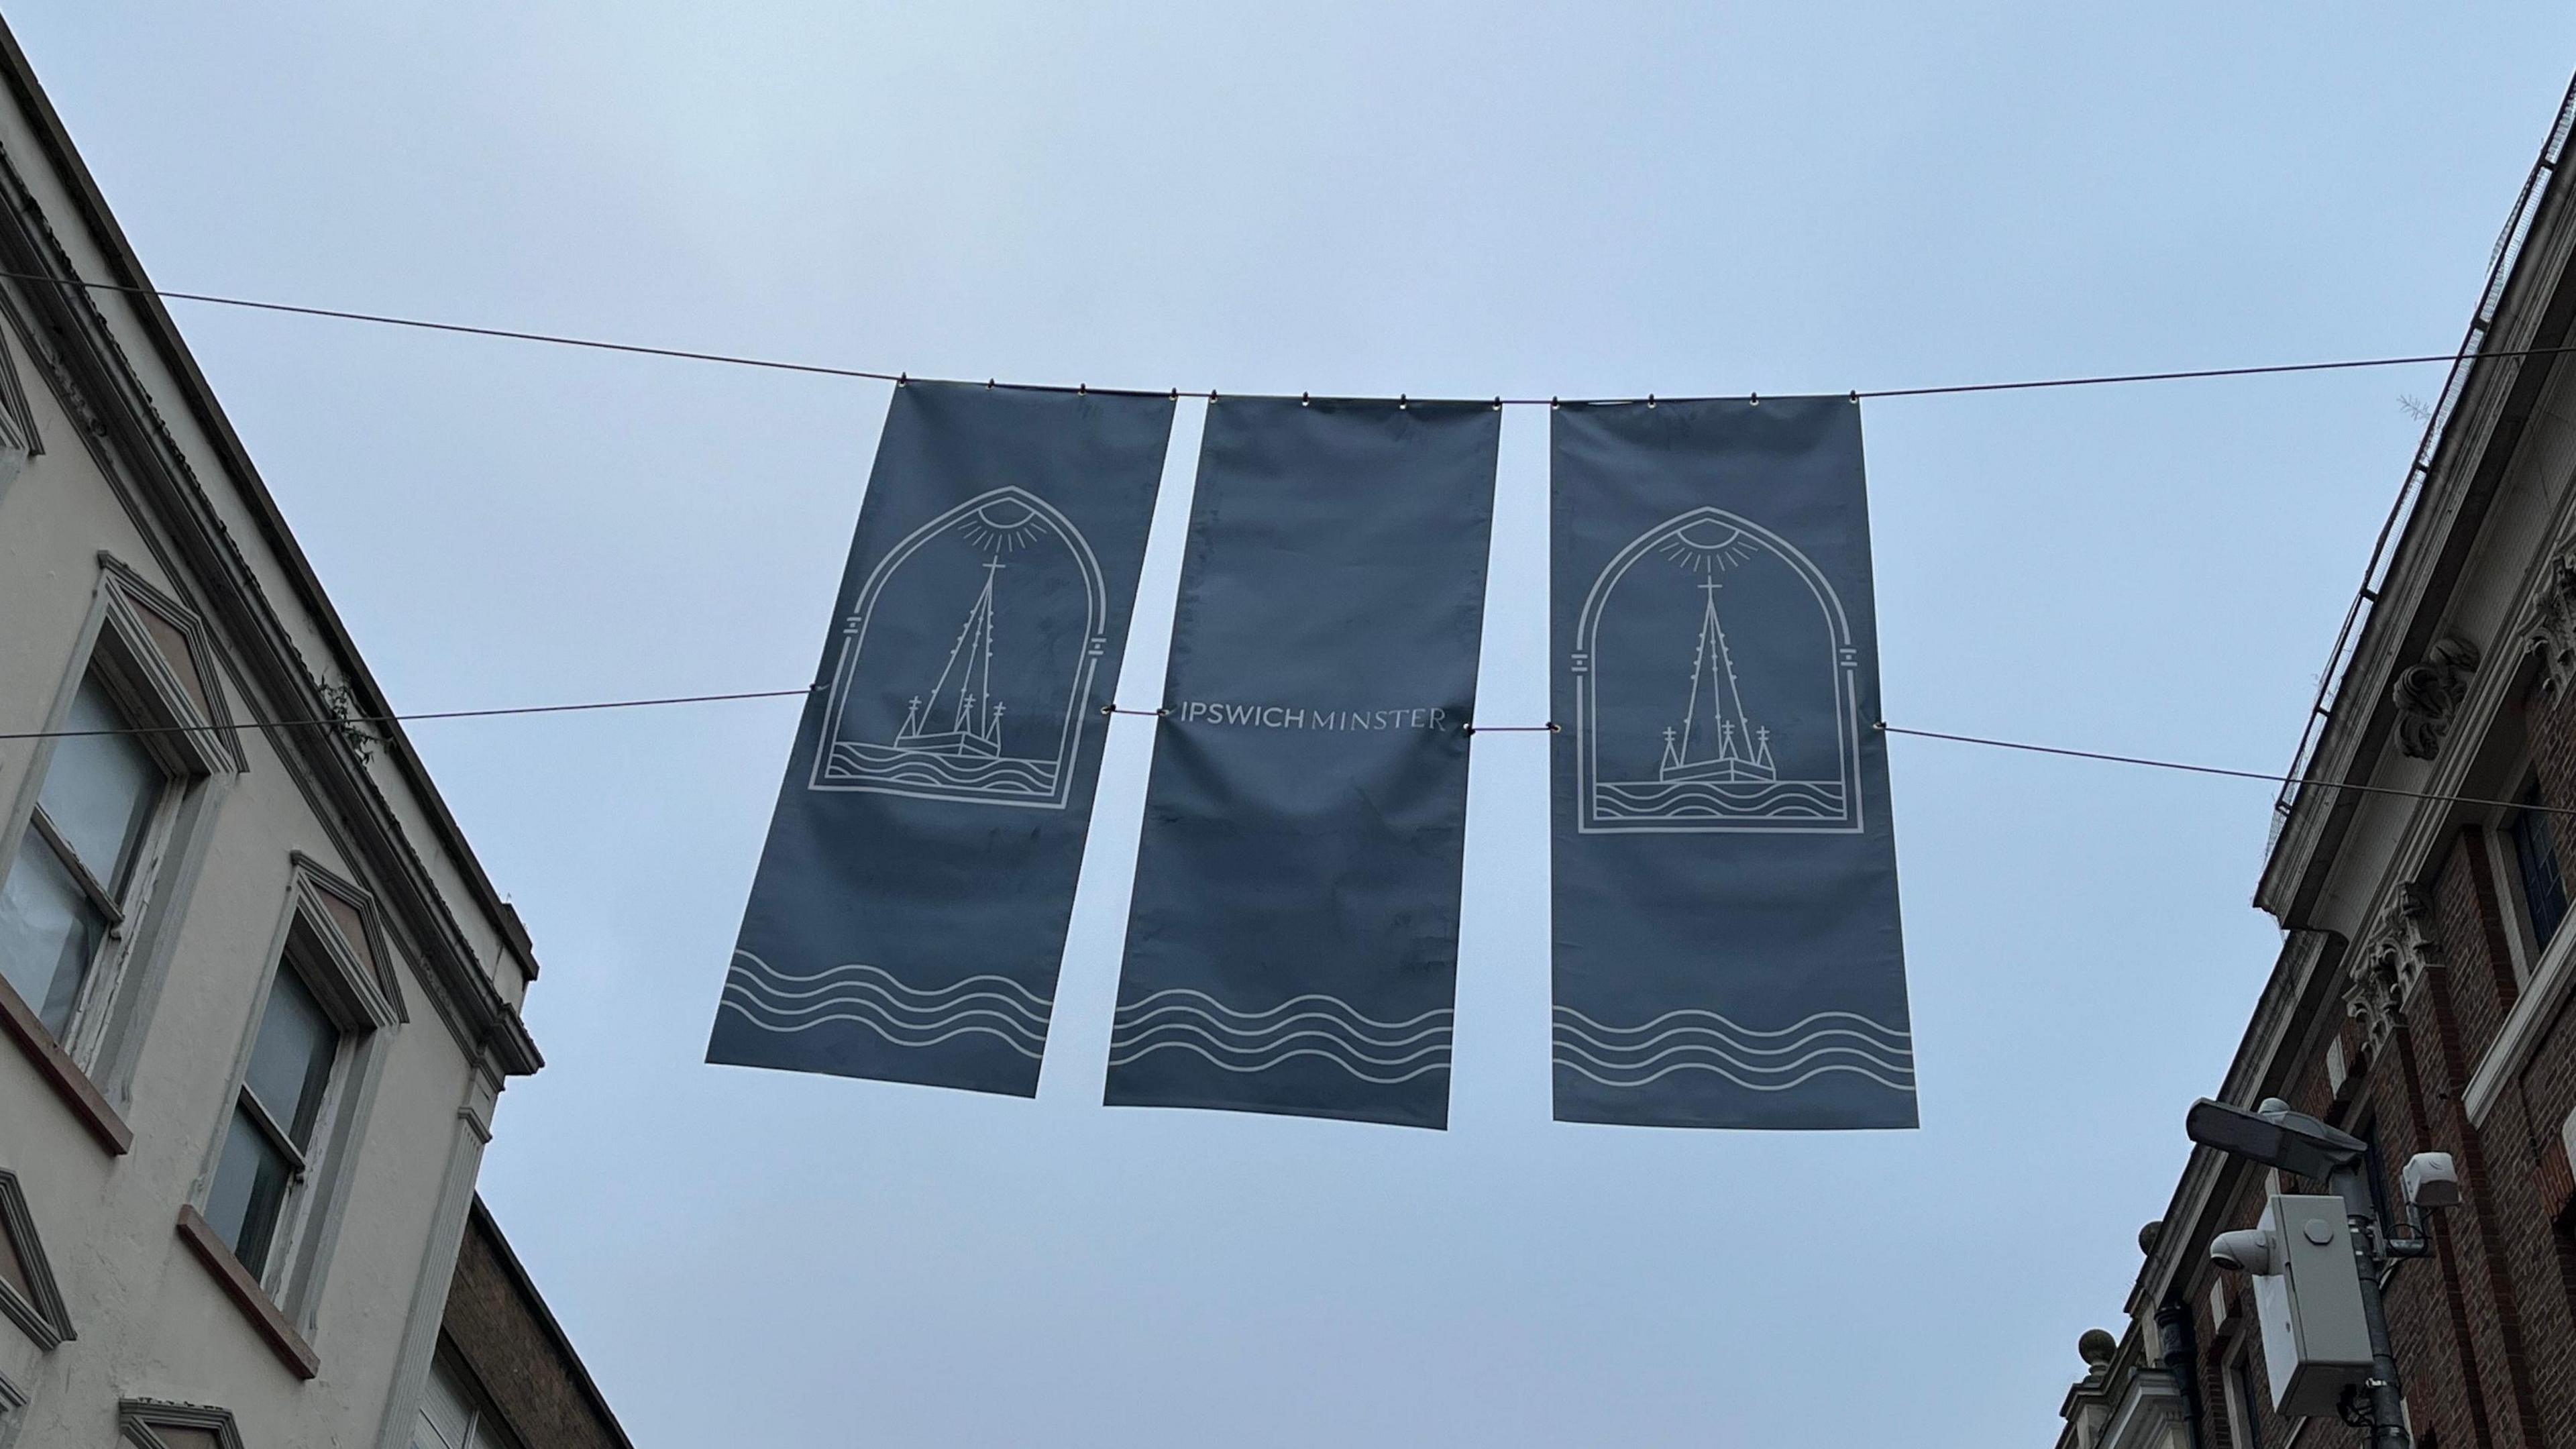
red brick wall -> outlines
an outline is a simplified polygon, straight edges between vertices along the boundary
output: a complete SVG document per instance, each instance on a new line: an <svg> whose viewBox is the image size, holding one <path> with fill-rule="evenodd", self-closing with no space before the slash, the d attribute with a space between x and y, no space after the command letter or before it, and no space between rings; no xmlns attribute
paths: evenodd
<svg viewBox="0 0 2576 1449"><path fill-rule="evenodd" d="M2469 1077L2498 1040L2521 995L2510 942L2512 895L2495 870L2485 830L2471 826L2444 844L2425 877L2432 908L2428 923L2445 956L2410 998L2393 1035L2374 1056L2363 1056L2357 1026L2338 1024L2352 1082L2338 1105L2325 1079L2323 1049L2293 1072L2284 1094L2296 1108L2375 1136L2391 1175L2416 1151L2452 1152L2466 1188L2464 1205L2440 1218L2433 1258L2405 1264L2388 1292L2391 1328L2416 1429L2448 1449L2576 1449L2576 1179L2561 1140L2561 1127L2576 1110L2576 1011L2563 1005L2479 1126L2469 1123L2463 1101ZM2216 1334L2204 1291L2194 1307L2204 1351L2200 1384L2211 1449L2281 1449L2292 1428L2262 1407L2255 1437L2230 1419L2226 1382L2237 1339ZM2576 806L2576 709L2534 706L2526 721L2544 799ZM2359 1431L2323 1420L2309 1425L2301 1449L2361 1449ZM2265 1182L2248 1173L2226 1215L2227 1226L2249 1226L2259 1217ZM2561 865L2576 869L2576 816L2560 821Z"/></svg>
<svg viewBox="0 0 2576 1449"><path fill-rule="evenodd" d="M472 1215L458 1257L443 1318L444 1336L465 1360L497 1409L527 1449L629 1449L620 1432L602 1416L580 1384L579 1371L503 1259L507 1251L480 1210Z"/></svg>

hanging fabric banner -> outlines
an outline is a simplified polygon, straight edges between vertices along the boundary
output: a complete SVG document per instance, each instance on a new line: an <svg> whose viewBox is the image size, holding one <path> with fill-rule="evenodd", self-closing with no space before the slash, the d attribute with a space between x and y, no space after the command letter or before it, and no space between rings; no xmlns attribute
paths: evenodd
<svg viewBox="0 0 2576 1449"><path fill-rule="evenodd" d="M1552 455L1553 819L1554 1066L1557 1119L1646 1125L1801 1129L1915 1126L1916 1106L1878 678L1859 405L1845 397L1562 406L1554 413Z"/></svg>
<svg viewBox="0 0 2576 1449"><path fill-rule="evenodd" d="M916 382L895 388L816 680L800 723L714 1026L709 1061L1028 1095L1034 1095L1114 690L1174 410L1171 398Z"/></svg>
<svg viewBox="0 0 2576 1449"><path fill-rule="evenodd" d="M1446 1123L1468 757L1499 428L1494 405L1225 398L1208 411L1166 689L1149 784L1107 1083L1108 1103L1231 1109L1441 1127Z"/></svg>

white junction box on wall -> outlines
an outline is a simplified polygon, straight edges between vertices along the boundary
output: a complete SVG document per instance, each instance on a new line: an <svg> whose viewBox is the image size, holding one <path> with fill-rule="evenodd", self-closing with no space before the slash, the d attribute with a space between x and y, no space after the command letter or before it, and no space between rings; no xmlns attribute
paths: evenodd
<svg viewBox="0 0 2576 1449"><path fill-rule="evenodd" d="M2332 1415L2345 1387L2367 1382L2372 1358L2350 1226L2341 1199L2324 1195L2273 1195L2258 1226L2271 1240L2271 1272L2253 1275L2253 1294L2271 1392L2279 1413L2289 1417Z"/></svg>

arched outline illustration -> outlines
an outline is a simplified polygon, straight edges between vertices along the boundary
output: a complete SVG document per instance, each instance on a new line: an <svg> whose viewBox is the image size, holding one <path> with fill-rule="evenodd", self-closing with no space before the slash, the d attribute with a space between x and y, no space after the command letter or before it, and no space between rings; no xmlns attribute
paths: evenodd
<svg viewBox="0 0 2576 1449"><path fill-rule="evenodd" d="M1858 659L1845 612L1834 586L1801 550L1768 529L1722 509L1702 505L1646 530L1610 560L1593 583L1580 614L1570 665L1575 681L1578 832L1583 833L1855 833L1863 829L1857 677ZM1703 521L1716 520L1757 541L1796 572L1809 587L1829 626L1828 665L1834 680L1838 764L1844 787L1843 813L1837 819L1784 821L1714 820L1703 822L1601 822L1595 817L1598 731L1595 716L1598 693L1594 668L1594 638L1609 597L1625 573L1653 547Z"/></svg>
<svg viewBox="0 0 2576 1449"><path fill-rule="evenodd" d="M1091 684L1105 649L1106 598L1101 572L1086 539L1071 521L1044 499L1017 486L1004 486L973 497L915 529L886 554L870 572L843 626L844 636L809 777L809 789L824 791L861 791L975 804L1061 810L1068 803L1081 742L1090 714ZM966 519L1005 499L1023 504L1061 539L1080 567L1087 599L1084 638L1061 725L1053 791L1046 797L1016 798L980 792L970 788L947 789L826 779L825 772L864 647L875 603L887 583L912 554Z"/></svg>

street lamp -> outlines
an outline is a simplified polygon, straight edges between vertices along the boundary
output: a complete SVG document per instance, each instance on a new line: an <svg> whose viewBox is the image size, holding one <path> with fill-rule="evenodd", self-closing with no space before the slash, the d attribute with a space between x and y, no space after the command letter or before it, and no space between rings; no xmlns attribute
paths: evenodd
<svg viewBox="0 0 2576 1449"><path fill-rule="evenodd" d="M2367 1167L2368 1146L2359 1139L2271 1097L2252 1112L2207 1098L2194 1103L2184 1124L2192 1141L2328 1186L2330 1196L2272 1195L2258 1227L2218 1234L2209 1247L2220 1268L2253 1274L2274 1403L2286 1414L2317 1413L2364 1388L2373 1449L2410 1449L2381 1289L2396 1259L2426 1256L2431 1248L2419 1212L2456 1205L2461 1191L2449 1153L2421 1153L2409 1160L2401 1176L2413 1237L2382 1237Z"/></svg>

